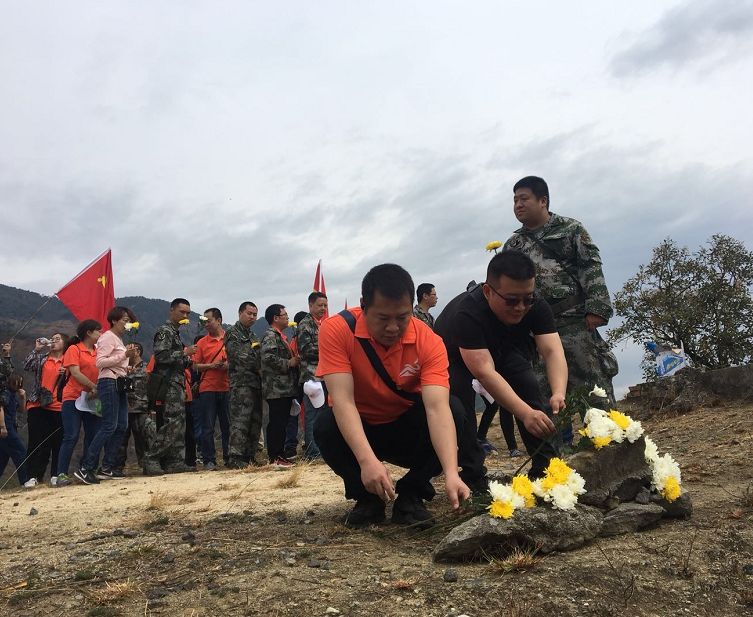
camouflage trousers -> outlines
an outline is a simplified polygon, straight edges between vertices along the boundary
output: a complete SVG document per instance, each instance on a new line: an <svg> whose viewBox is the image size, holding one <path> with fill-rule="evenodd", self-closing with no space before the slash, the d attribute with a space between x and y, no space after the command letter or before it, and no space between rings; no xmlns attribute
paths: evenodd
<svg viewBox="0 0 753 617"><path fill-rule="evenodd" d="M171 382L168 387L165 403L162 410L162 416L151 446L143 460L144 465L149 464L159 465L163 468L184 465L185 447L185 391L183 385Z"/></svg>
<svg viewBox="0 0 753 617"><path fill-rule="evenodd" d="M253 463L258 446L262 425L262 398L261 389L243 386L235 386L230 388L230 426L229 457L231 462Z"/></svg>
<svg viewBox="0 0 753 617"><path fill-rule="evenodd" d="M617 360L597 330L591 332L586 329L584 318L574 318L565 320L557 320L557 327L562 343L568 367L568 392L577 387L585 385L591 388L598 385L606 391L612 403L615 402L612 378L618 371ZM544 394L549 398L551 394L543 362L537 362L536 367L537 378Z"/></svg>
<svg viewBox="0 0 753 617"><path fill-rule="evenodd" d="M156 432L156 426L154 420L149 413L143 412L128 414L128 427L122 443L116 456L116 468L122 469L126 463L128 446L131 434L133 435L135 452L137 457L138 464L143 467L143 459L146 452L148 452L154 440Z"/></svg>

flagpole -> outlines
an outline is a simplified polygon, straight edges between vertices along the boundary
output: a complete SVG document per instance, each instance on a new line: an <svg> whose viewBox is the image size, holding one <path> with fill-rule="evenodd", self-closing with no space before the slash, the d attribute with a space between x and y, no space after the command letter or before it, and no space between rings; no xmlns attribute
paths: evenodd
<svg viewBox="0 0 753 617"><path fill-rule="evenodd" d="M11 338L9 342L13 342L18 335L22 332L39 313L39 312L56 296L52 295L45 300L42 304L32 315L22 326Z"/></svg>

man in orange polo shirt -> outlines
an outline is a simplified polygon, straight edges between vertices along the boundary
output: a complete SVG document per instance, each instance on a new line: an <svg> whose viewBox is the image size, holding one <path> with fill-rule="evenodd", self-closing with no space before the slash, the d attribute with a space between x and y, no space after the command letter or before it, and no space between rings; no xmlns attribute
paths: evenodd
<svg viewBox="0 0 753 617"><path fill-rule="evenodd" d="M199 396L192 406L194 417L194 435L196 442L201 448L204 470L216 470L216 458L214 434L215 424L219 420L224 461L227 466L229 458L229 436L230 432L229 413L229 387L227 354L224 345L225 332L222 326L222 312L217 308L209 308L204 313L204 323L208 334L198 341L193 367L199 373ZM200 433L196 436L196 430L200 427Z"/></svg>
<svg viewBox="0 0 753 617"><path fill-rule="evenodd" d="M446 492L454 509L471 493L459 477L457 461L457 429L462 426L464 414L462 403L449 395L448 360L443 341L425 324L412 316L414 285L409 273L396 264L382 264L371 269L362 281L361 309L349 309L324 321L320 329L318 376L324 378L332 403L332 409L325 408L315 421L314 436L324 460L344 481L346 498L356 500L356 505L346 518L346 525L359 526L382 522L385 518L385 504L397 496L392 513L393 522L425 527L432 526L433 520L424 503L435 495L430 479L444 472ZM395 484L382 460L408 468L408 472Z"/></svg>

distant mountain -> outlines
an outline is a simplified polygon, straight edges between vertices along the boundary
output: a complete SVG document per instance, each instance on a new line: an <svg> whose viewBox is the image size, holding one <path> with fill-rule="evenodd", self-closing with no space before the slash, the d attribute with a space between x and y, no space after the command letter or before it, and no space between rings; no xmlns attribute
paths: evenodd
<svg viewBox="0 0 753 617"><path fill-rule="evenodd" d="M48 337L56 330L74 336L78 321L56 297L51 298L32 292L0 284L0 342L7 342L35 312L39 310L25 329L14 341L12 355L17 372L21 372L23 360L33 348L35 339L43 336ZM153 337L156 330L167 318L169 311L169 301L136 296L116 298L116 304L129 307L135 312L140 324L140 330L133 336L127 335L128 341L140 342L144 347L145 357L151 357ZM186 344L191 343L196 335L206 333L200 325L198 313L192 312L190 316L191 325L182 330L183 339ZM267 323L263 317L254 325L254 331L260 336L267 329ZM40 310L38 309L47 301L46 305Z"/></svg>

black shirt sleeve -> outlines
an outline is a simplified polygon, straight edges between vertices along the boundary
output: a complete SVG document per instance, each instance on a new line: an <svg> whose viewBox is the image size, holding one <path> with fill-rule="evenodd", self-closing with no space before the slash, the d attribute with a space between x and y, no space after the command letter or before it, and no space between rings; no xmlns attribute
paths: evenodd
<svg viewBox="0 0 753 617"><path fill-rule="evenodd" d="M530 332L534 335L538 335L556 333L557 331L552 310L549 304L544 299L539 299L533 306L526 317L527 324L530 328Z"/></svg>

